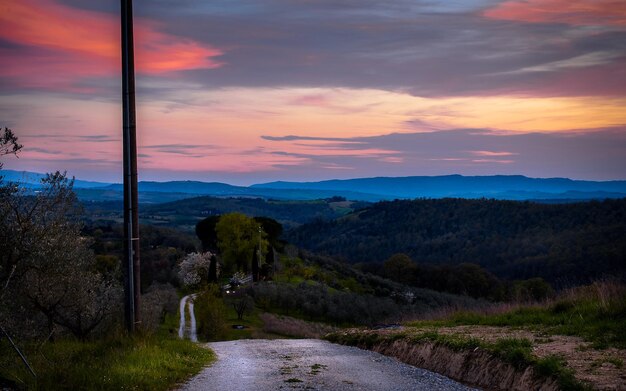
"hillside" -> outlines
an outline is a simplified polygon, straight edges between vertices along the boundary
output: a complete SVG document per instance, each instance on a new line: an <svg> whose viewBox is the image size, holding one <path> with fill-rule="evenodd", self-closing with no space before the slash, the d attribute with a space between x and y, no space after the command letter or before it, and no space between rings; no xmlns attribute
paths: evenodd
<svg viewBox="0 0 626 391"><path fill-rule="evenodd" d="M527 202L484 200L442 199L438 200L425 200L381 202L364 209L331 221L315 221L290 231L286 235L287 240L312 251L340 257L351 263L382 262L395 253L405 253L420 264L454 264L464 262L477 263L502 278L515 279L542 277L552 282L568 284L606 276L624 276L626 268L626 199L552 205Z"/></svg>

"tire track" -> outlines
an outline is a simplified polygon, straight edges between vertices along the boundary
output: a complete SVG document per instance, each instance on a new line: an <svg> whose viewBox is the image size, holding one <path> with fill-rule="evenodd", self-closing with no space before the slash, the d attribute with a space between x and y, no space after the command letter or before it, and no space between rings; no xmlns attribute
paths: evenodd
<svg viewBox="0 0 626 391"><path fill-rule="evenodd" d="M179 329L178 334L180 339L185 338L186 331L188 331L189 339L193 342L198 342L197 335L197 325L194 310L194 305L193 301L197 294L190 294L192 295L187 295L181 298L179 307L180 315ZM187 314L186 308L190 309L189 310L189 328L187 325L187 320L186 322Z"/></svg>

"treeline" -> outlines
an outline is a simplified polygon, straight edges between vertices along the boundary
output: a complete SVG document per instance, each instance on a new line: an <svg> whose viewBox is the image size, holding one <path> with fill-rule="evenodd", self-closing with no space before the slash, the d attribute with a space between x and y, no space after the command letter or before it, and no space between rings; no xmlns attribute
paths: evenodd
<svg viewBox="0 0 626 391"><path fill-rule="evenodd" d="M553 295L554 291L551 285L541 278L537 277L524 280L510 281L499 278L487 270L476 264L468 263L440 265L422 264L413 261L405 254L395 254L382 264L369 264L361 265L362 269L372 273L381 275L394 281L414 287L429 289L436 291L487 299L494 301L514 301L518 302L539 301L547 298Z"/></svg>
<svg viewBox="0 0 626 391"><path fill-rule="evenodd" d="M220 198L207 196L194 198L154 205L143 205L140 211L142 220L177 227L195 225L199 218L203 218L236 212L251 216L265 216L278 221L288 229L316 219L332 219L369 204L362 202L354 202L346 201L340 197L323 200L305 201L269 200L258 198ZM96 206L91 206L92 209L97 210Z"/></svg>
<svg viewBox="0 0 626 391"><path fill-rule="evenodd" d="M379 264L397 253L404 253L428 271L429 265L457 265L463 263L478 264L501 279L520 280L541 277L554 284L573 284L606 277L624 277L626 269L626 199L552 205L515 201L451 199L423 200L381 202L341 218L329 221L318 220L287 232L286 240L315 252L339 257L350 263Z"/></svg>

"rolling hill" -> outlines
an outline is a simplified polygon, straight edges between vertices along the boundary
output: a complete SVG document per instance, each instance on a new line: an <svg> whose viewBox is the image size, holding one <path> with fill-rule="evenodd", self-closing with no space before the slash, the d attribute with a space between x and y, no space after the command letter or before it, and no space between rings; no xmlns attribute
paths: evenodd
<svg viewBox="0 0 626 391"><path fill-rule="evenodd" d="M570 283L605 277L626 276L626 199L554 205L528 202L490 200L442 199L424 200L400 200L378 203L331 221L314 221L287 232L286 240L314 252L339 257L350 263L381 263L395 253L405 253L418 263L441 265L445 264L476 263L505 279L519 279L542 277L553 282Z"/></svg>

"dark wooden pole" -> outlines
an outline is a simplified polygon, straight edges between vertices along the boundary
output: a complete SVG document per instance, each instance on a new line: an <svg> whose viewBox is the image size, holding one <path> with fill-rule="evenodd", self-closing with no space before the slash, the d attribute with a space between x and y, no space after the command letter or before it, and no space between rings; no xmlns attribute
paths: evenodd
<svg viewBox="0 0 626 391"><path fill-rule="evenodd" d="M139 245L137 181L136 113L135 102L134 48L133 31L132 0L121 0L122 73L123 117L123 141L124 189L124 227L125 239L124 243L125 257L124 265L125 275L125 316L126 326L129 332L133 332L140 321L140 268Z"/></svg>

